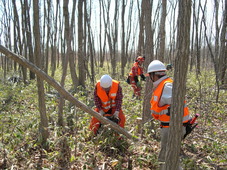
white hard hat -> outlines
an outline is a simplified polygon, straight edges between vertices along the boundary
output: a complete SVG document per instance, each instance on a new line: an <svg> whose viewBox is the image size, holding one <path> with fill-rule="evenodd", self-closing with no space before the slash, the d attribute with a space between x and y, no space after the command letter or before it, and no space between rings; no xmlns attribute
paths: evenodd
<svg viewBox="0 0 227 170"><path fill-rule="evenodd" d="M112 84L112 78L108 75L103 75L100 80L100 83L101 87L105 88L109 88Z"/></svg>
<svg viewBox="0 0 227 170"><path fill-rule="evenodd" d="M165 72L166 71L166 67L165 66L161 61L157 60L153 60L149 65L147 71L147 73L156 72Z"/></svg>

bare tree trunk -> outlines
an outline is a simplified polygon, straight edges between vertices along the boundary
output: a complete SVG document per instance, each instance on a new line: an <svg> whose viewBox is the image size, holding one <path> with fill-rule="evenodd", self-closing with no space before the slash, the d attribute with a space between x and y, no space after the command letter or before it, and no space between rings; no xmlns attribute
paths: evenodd
<svg viewBox="0 0 227 170"><path fill-rule="evenodd" d="M71 17L71 27L69 24L69 16L68 9L67 10L67 14L65 14L65 19L67 15L68 17L68 19L64 21L66 22L65 23L69 29L67 35L68 33L67 38L67 54L69 57L69 64L70 70L72 81L74 88L75 91L76 89L77 88L79 83L78 82L78 78L76 72L75 60L74 57L71 45L73 34L73 29L75 21L75 12L76 4L76 0L73 0L72 19ZM68 8L68 4L67 7Z"/></svg>
<svg viewBox="0 0 227 170"><path fill-rule="evenodd" d="M6 1L3 1L3 7L4 7L3 11L4 15L3 19L4 27L4 34L6 35L4 39L4 42L9 49L12 50L11 33L11 29L10 18L12 17L11 14L11 3L6 3ZM5 57L5 62L6 66L4 70L4 78L6 78L6 74L12 67L12 61L10 61L6 58Z"/></svg>
<svg viewBox="0 0 227 170"><path fill-rule="evenodd" d="M78 3L78 59L79 75L79 85L82 85L80 86L85 87L85 71L84 66L85 68L85 62L84 57L85 59L83 45L85 40L84 40L83 36L84 38L83 31L83 4L84 0L79 0Z"/></svg>
<svg viewBox="0 0 227 170"><path fill-rule="evenodd" d="M14 43L15 52L17 52L22 55L23 51L23 47L21 38L21 34L20 29L21 31L19 20L18 11L17 13L17 8L15 0L13 0L12 3L13 3L14 15L14 25L15 23L14 30L14 41L15 45ZM26 69L20 66L22 70L24 83L26 83L26 79L27 77L26 73ZM17 64L15 62L14 64L14 70L18 69L17 68Z"/></svg>
<svg viewBox="0 0 227 170"><path fill-rule="evenodd" d="M132 139L136 141L138 141L138 139L134 137L123 128L122 128L115 123L103 117L103 116L96 112L94 110L87 106L83 103L79 101L68 92L57 82L53 78L49 76L43 71L35 65L29 62L29 61L22 57L15 54L7 49L1 45L0 46L0 52L5 54L8 57L12 59L25 67L29 68L32 71L40 77L40 79L47 81L47 83L54 87L59 93L62 96L67 100L74 104L74 105L92 116L96 117L99 120L104 124L109 124L111 128L117 132L126 136L127 138Z"/></svg>
<svg viewBox="0 0 227 170"><path fill-rule="evenodd" d="M30 19L29 8L27 0L24 0L25 10L25 18L26 22L25 27L26 25L26 31L27 43L29 51L29 61L33 63L35 63L34 55L33 51L32 40L32 34L31 27L30 23L31 23ZM30 71L30 80L31 80L35 79L35 75L34 73Z"/></svg>
<svg viewBox="0 0 227 170"><path fill-rule="evenodd" d="M59 25L61 25L61 24L60 20L61 22L60 12L59 13L59 18L58 15L58 11L60 11L60 7L59 2L59 0L57 0L56 4L55 23L53 23L54 25L53 36L53 40L51 48L52 51L51 56L51 61L50 59L51 65L51 76L54 77L56 68L57 52L57 41L58 25L57 27L58 23L58 17L59 19ZM60 29L59 32L61 33ZM60 27L59 29L62 27L58 26ZM61 36L60 34L59 37Z"/></svg>
<svg viewBox="0 0 227 170"><path fill-rule="evenodd" d="M220 29L218 23L218 19L219 5L219 0L214 0L215 6L215 29L216 27L215 33L216 31L215 38L215 53L214 51L215 57L215 59L216 61L219 55L219 37Z"/></svg>
<svg viewBox="0 0 227 170"><path fill-rule="evenodd" d="M170 24L170 38L171 36L169 46L170 46L169 53L169 59L170 57L169 63L173 63L174 64L175 55L176 45L175 34L176 36L176 28L175 24L176 12L177 10L176 9L178 4L178 0L177 2L174 3L176 4L169 3L173 6L172 9L172 15L171 13L172 22Z"/></svg>
<svg viewBox="0 0 227 170"><path fill-rule="evenodd" d="M166 14L167 16L166 10L167 2L166 0L162 0L162 11L161 20L159 28L160 28L159 37L159 44L160 42L159 47L158 58L159 60L164 62L165 52L165 28Z"/></svg>
<svg viewBox="0 0 227 170"><path fill-rule="evenodd" d="M114 32L113 36L112 34L113 38L113 54L111 59L112 71L114 77L116 74L117 60L118 56L117 58L118 54L117 52L118 48L118 25L119 11L118 13L119 9L119 1L115 1L115 6L114 19L114 23L112 32Z"/></svg>
<svg viewBox="0 0 227 170"><path fill-rule="evenodd" d="M67 75L67 70L69 58L71 51L71 42L70 35L71 37L70 30L69 21L68 4L68 0L65 0L63 6L63 12L65 20L65 39L67 42L67 49L64 62L62 63L63 67L63 71L61 79L61 86L64 87L66 75ZM58 125L60 126L64 126L63 113L63 109L65 102L65 101L63 97L64 96L60 96L60 99L58 109Z"/></svg>
<svg viewBox="0 0 227 170"><path fill-rule="evenodd" d="M45 56L43 60L44 71L48 74L48 70L49 60L48 61L49 55L49 44L51 37L51 33L50 35L52 26L51 17L52 16L50 16L52 12L51 7L52 1L50 0L48 1L47 2L47 14L46 18L47 16L46 21L48 23L43 25L46 26L47 26L47 31L46 46L44 50L45 50L44 55L45 53ZM46 11L46 9L43 10ZM44 40L46 39L44 38L43 38ZM45 5L45 2L44 3Z"/></svg>
<svg viewBox="0 0 227 170"><path fill-rule="evenodd" d="M125 14L125 0L122 0L122 10L121 14L122 12L121 19L122 28L121 32L122 30L121 35L121 76L124 77L124 73L125 75L124 71L127 61L126 55L125 44L125 18L124 20Z"/></svg>
<svg viewBox="0 0 227 170"><path fill-rule="evenodd" d="M110 2L109 0L106 6L105 6L103 2L102 6L103 10L105 15L106 13L106 19L104 14L105 35L107 38L107 39L109 50L110 59L112 68L112 74L115 75L116 73L116 55L115 57L116 51L116 46L117 36L116 38L117 33L116 26L117 28L116 22L118 21L116 21L118 17L117 18L118 12L117 13L116 9L118 6L118 4L116 0L115 3L115 7L114 18L114 22L113 26L111 26L110 19Z"/></svg>
<svg viewBox="0 0 227 170"><path fill-rule="evenodd" d="M221 44L219 60L219 73L220 77L219 79L221 82L221 84L224 84L227 80L225 80L225 76L227 76L227 71L226 73L227 67L227 55L226 53L227 49L226 51L227 45L227 0L225 0L225 7L223 15L223 23L221 33L221 38L220 40Z"/></svg>
<svg viewBox="0 0 227 170"><path fill-rule="evenodd" d="M87 27L86 16L86 12L83 12L82 18L83 28L83 51L84 63L84 67L83 67L85 75L84 73L84 81L85 81L87 76L89 76L89 72L88 67L89 56L87 54ZM83 0L83 9L81 10L86 11L87 11L87 0Z"/></svg>
<svg viewBox="0 0 227 170"><path fill-rule="evenodd" d="M99 20L100 20L99 26L100 28L99 37L99 41L100 45L99 43L99 48L100 52L99 50L100 55L99 53L100 58L100 62L99 65L102 69L104 62L104 53L103 55L104 51L102 49L102 34L103 36L102 29L102 18L103 20L102 15L102 3L101 5L102 1L100 0L99 3L100 10L99 8L100 12L99 18L100 16ZM104 12L103 10L103 14L104 16ZM104 45L105 47L105 42Z"/></svg>
<svg viewBox="0 0 227 170"><path fill-rule="evenodd" d="M138 44L137 55L143 55L144 53L144 23L145 25L144 17L145 19L145 14L143 10L141 10L141 13L139 10L139 25L140 23L139 27L140 25L139 36L139 40ZM141 9L144 5L145 1L142 1L141 5ZM139 6L138 7L139 9Z"/></svg>
<svg viewBox="0 0 227 170"><path fill-rule="evenodd" d="M200 12L199 8L198 7L197 16L195 12L193 13L195 14L194 17L196 25L195 26L196 30L195 35L196 51L196 75L198 76L200 73L200 67L201 63L200 65L201 61L200 63L201 59L201 29L199 29L199 20ZM201 4L201 1L199 0L199 4ZM202 25L202 24L200 25L201 27Z"/></svg>
<svg viewBox="0 0 227 170"><path fill-rule="evenodd" d="M209 42L207 34L207 28L205 16L205 12L201 5L200 6L203 14L202 16L202 20L204 27L205 31L204 29L205 39L207 44L211 57L212 60L214 65L215 75L217 88L216 101L217 102L218 102L219 96L220 87L219 76L219 70L218 61L215 60L215 57L212 50L211 45Z"/></svg>
<svg viewBox="0 0 227 170"><path fill-rule="evenodd" d="M134 43L135 35L132 37L130 36L133 35L132 32L132 21L131 17L133 12L133 8L134 0L131 0L130 3L128 15L128 19L126 19L128 22L127 26L128 25L127 29L125 29L126 33L125 41L126 41L125 47L126 63L126 65L129 58L131 57L128 57L132 55L130 54L129 53L130 50L128 49L132 48L129 44L131 37ZM131 61L130 62L131 64Z"/></svg>
<svg viewBox="0 0 227 170"><path fill-rule="evenodd" d="M39 108L40 116L41 120L40 127L42 138L42 143L44 147L45 147L48 136L49 138L48 127L48 121L46 113L45 96L44 91L44 87L43 80L39 77L37 77L38 96L39 100ZM41 55L40 41L40 37L39 12L39 1L37 0L33 0L33 4L34 20L34 29L35 47L35 51L36 65L39 67L41 67L41 62L40 57L42 54Z"/></svg>
<svg viewBox="0 0 227 170"><path fill-rule="evenodd" d="M184 105L186 90L186 81L188 65L189 58L190 36L191 3L191 0L180 0L179 3L178 21L177 26L177 54L176 58L177 62L175 62L174 78L173 89L173 101L171 107L171 111L170 116L171 114L170 125L170 132L168 138L166 158L166 165L165 169L168 170L178 169L179 165L179 157L181 145L182 133L182 123L184 111Z"/></svg>
<svg viewBox="0 0 227 170"><path fill-rule="evenodd" d="M147 68L149 64L153 59L154 52L153 43L153 36L151 19L152 17L152 5L154 4L151 4L150 0L142 0L145 2L142 2L143 6L142 7L142 11L144 11L145 15L145 21L146 19L145 26L146 39L145 42L146 46L145 47L145 56L147 56L145 62L145 67ZM144 99L143 104L142 122L145 123L150 120L151 120L150 104L150 100L152 95L152 84L150 79L147 79L146 82Z"/></svg>
<svg viewBox="0 0 227 170"><path fill-rule="evenodd" d="M91 25L90 20L91 22L91 10L90 8L89 14L89 16L86 8L86 10L86 14L85 16L87 24L88 32L88 44L89 42L88 47L89 45L90 60L91 74L90 76L91 82L94 86L95 80L95 76L94 61L94 51L93 53L94 49L93 51L94 46L93 48L92 38ZM88 74L90 73L87 70Z"/></svg>
<svg viewBox="0 0 227 170"><path fill-rule="evenodd" d="M192 71L194 63L195 59L194 61L195 56L194 43L195 39L194 41L195 32L195 28L196 18L194 16L196 15L195 12L196 7L195 6L195 0L193 3L193 18L192 21L193 19L192 28L192 35L191 40L192 38L191 43L191 48L190 55L191 53L190 58L190 69L189 67L190 71Z"/></svg>

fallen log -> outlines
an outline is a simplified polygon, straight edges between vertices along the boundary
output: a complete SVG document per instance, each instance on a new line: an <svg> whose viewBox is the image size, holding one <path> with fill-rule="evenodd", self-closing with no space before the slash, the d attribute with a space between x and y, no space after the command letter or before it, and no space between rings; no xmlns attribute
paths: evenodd
<svg viewBox="0 0 227 170"><path fill-rule="evenodd" d="M115 123L105 118L98 113L93 110L87 106L83 103L78 100L71 94L60 85L56 80L49 76L42 70L22 56L16 54L4 47L5 46L0 45L0 52L4 54L16 62L29 69L42 79L44 80L58 91L60 95L62 95L65 99L69 101L77 107L95 117L99 120L104 124L109 124L110 128L121 134L125 135L127 138L132 139L136 141L138 141L138 139L134 137L128 132L123 128L122 128Z"/></svg>

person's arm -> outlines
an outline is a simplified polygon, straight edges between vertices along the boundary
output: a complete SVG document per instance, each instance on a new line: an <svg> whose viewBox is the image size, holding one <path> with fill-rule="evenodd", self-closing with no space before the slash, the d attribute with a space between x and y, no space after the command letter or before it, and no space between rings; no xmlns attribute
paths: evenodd
<svg viewBox="0 0 227 170"><path fill-rule="evenodd" d="M132 75L133 77L138 76L138 67L134 66L132 68Z"/></svg>
<svg viewBox="0 0 227 170"><path fill-rule="evenodd" d="M96 85L94 92L94 101L96 108L98 108L99 111L103 109L102 108L101 99L98 97L97 92L97 87Z"/></svg>
<svg viewBox="0 0 227 170"><path fill-rule="evenodd" d="M133 66L135 67L132 67L132 71L130 72L132 72L132 76L136 84L138 81L138 72L137 67Z"/></svg>
<svg viewBox="0 0 227 170"><path fill-rule="evenodd" d="M164 87L162 95L159 102L159 106L162 106L168 104L172 104L172 83L166 83Z"/></svg>
<svg viewBox="0 0 227 170"><path fill-rule="evenodd" d="M116 102L116 111L120 111L122 106L123 97L122 90L121 86L119 85L115 100Z"/></svg>

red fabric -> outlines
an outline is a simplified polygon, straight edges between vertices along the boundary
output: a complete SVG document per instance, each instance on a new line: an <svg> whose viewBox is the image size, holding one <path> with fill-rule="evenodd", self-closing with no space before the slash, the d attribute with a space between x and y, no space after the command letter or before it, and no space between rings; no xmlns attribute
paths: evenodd
<svg viewBox="0 0 227 170"><path fill-rule="evenodd" d="M143 68L137 63L139 62L135 62L133 65L133 67L131 69L131 74L130 74L132 77L139 76L142 74L143 74Z"/></svg>
<svg viewBox="0 0 227 170"><path fill-rule="evenodd" d="M93 117L92 118L92 119L90 123L90 127L89 125L90 130L92 130L95 135L97 134L97 130L98 130L100 126L100 122L97 118ZM120 120L118 124L120 126L123 128L124 128L125 122L126 118L125 120L125 116L122 111L121 109L119 112L119 118ZM112 109L112 114L114 114L115 110L116 109ZM93 109L97 112L98 112L98 108Z"/></svg>
<svg viewBox="0 0 227 170"><path fill-rule="evenodd" d="M134 79L135 76L139 77L142 73L143 75L143 68L137 63L139 62L135 62L133 65L132 69L131 67L130 79L130 83L132 88L134 92L134 95L137 96L141 96L141 92L142 88L141 86L137 86L137 85Z"/></svg>
<svg viewBox="0 0 227 170"><path fill-rule="evenodd" d="M134 95L137 96L141 96L141 92L142 88L140 85L139 87L137 86L135 81L133 77L130 77L130 82L132 89L133 87Z"/></svg>

